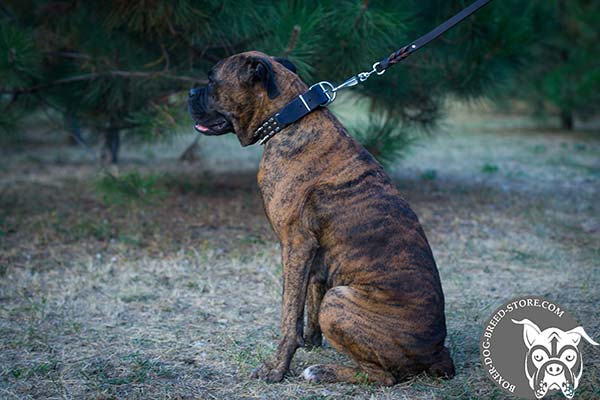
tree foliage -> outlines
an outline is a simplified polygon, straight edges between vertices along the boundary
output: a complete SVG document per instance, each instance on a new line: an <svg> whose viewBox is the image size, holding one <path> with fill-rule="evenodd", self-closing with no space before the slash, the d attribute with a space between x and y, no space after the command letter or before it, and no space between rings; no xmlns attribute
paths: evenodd
<svg viewBox="0 0 600 400"><path fill-rule="evenodd" d="M209 67L222 58L241 51L256 49L272 55L286 57L295 63L302 78L309 83L321 80L340 81L361 71L370 70L372 63L430 30L466 6L470 1L364 0L267 1L229 0L109 0L63 1L17 0L1 3L0 56L1 91L0 104L0 125L13 130L17 121L37 107L50 107L69 117L75 117L87 128L114 138L114 132L125 132L128 140L152 140L168 138L190 121L184 116L187 89L195 84L203 84ZM523 8L521 1L507 0L492 3L434 43L384 74L355 89L363 97L370 99L372 111L381 115L373 119L375 126L384 126L389 133L391 121L396 125L394 138L413 128L431 125L439 118L443 100L448 95L469 98L486 93L520 65L524 57L523 48L529 45L530 28L528 12L514 12ZM380 146L377 151L383 154L388 147L397 154L397 146Z"/></svg>
<svg viewBox="0 0 600 400"><path fill-rule="evenodd" d="M575 116L583 119L595 115L600 109L600 65L598 59L600 52L600 33L598 26L600 19L600 2L591 0L538 0L529 7L530 22L536 36L529 46L527 66L512 80L513 86L512 90L503 94L522 99L533 106L536 112L547 112L550 107L559 110L562 128L573 129Z"/></svg>

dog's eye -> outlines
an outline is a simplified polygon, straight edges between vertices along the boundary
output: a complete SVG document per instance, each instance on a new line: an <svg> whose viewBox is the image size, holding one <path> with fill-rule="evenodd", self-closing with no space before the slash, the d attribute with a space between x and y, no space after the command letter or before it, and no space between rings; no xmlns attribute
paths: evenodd
<svg viewBox="0 0 600 400"><path fill-rule="evenodd" d="M568 350L566 351L565 351L562 357L563 358L568 362L571 362L576 359L576 353L572 350Z"/></svg>
<svg viewBox="0 0 600 400"><path fill-rule="evenodd" d="M539 362L543 361L545 357L545 353L541 350L537 350L533 352L532 357L534 361Z"/></svg>

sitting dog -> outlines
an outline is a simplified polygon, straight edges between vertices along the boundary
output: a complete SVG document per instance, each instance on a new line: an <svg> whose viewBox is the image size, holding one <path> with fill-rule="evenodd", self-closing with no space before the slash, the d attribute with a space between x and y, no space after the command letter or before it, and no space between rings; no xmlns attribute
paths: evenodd
<svg viewBox="0 0 600 400"><path fill-rule="evenodd" d="M557 328L548 328L543 331L534 323L526 318L520 321L512 320L513 323L523 325L523 338L528 351L525 358L525 370L530 388L534 391L536 398L541 399L550 391L560 390L566 398L570 399L574 397L575 390L578 386L582 373L582 359L580 351L577 347L582 337L595 346L599 344L590 338L581 326L565 332Z"/></svg>
<svg viewBox="0 0 600 400"><path fill-rule="evenodd" d="M444 345L446 334L443 293L437 268L425 234L416 216L380 165L347 131L327 108L321 107L293 124L282 129L266 142L258 173L258 181L266 214L281 244L283 268L283 298L280 341L273 359L253 372L253 376L271 382L281 381L287 372L296 349L304 345L319 346L323 335L334 348L349 355L358 366L317 365L307 368L303 375L307 380L317 382L369 382L392 385L409 375L425 371L435 376L452 377L455 370L449 352ZM210 70L208 86L190 90L189 108L197 130L207 135L219 135L234 131L243 147L264 139L259 128L284 106L307 90L306 84L298 77L290 61L276 59L259 52L245 52L222 60ZM303 333L305 309L307 326Z"/></svg>

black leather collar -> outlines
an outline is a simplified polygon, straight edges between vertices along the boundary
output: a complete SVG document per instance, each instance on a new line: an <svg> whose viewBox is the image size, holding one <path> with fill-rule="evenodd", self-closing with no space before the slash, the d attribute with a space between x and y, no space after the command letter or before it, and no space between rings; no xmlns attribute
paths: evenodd
<svg viewBox="0 0 600 400"><path fill-rule="evenodd" d="M286 105L280 110L269 118L256 130L254 134L259 144L263 145L278 132L287 126L299 120L320 106L328 104L332 99L331 95L327 87L321 84L317 84L312 86L309 90L297 97Z"/></svg>

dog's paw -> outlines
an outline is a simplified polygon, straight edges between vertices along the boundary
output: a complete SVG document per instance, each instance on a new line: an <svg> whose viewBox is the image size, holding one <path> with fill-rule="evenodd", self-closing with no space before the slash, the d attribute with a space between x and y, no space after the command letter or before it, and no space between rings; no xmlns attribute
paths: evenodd
<svg viewBox="0 0 600 400"><path fill-rule="evenodd" d="M309 382L318 383L317 378L318 380L318 374L316 370L319 366L317 365L306 368L303 372L302 375L305 380Z"/></svg>
<svg viewBox="0 0 600 400"><path fill-rule="evenodd" d="M267 363L263 363L260 367L256 368L251 374L251 377L255 379L260 379L268 383L272 383L281 382L283 379L284 371L279 370L272 367Z"/></svg>
<svg viewBox="0 0 600 400"><path fill-rule="evenodd" d="M335 375L327 366L318 364L309 367L304 370L302 374L303 377L307 382L314 383L335 382Z"/></svg>
<svg viewBox="0 0 600 400"><path fill-rule="evenodd" d="M536 391L535 392L535 396L537 399L541 399L545 396L548 391L548 383L546 382L540 382Z"/></svg>

